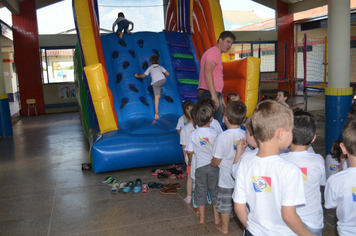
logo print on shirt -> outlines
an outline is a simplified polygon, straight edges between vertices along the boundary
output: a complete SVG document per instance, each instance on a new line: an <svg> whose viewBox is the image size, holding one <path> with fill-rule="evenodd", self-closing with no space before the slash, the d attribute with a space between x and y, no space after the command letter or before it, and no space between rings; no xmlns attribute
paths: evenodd
<svg viewBox="0 0 356 236"><path fill-rule="evenodd" d="M308 180L307 173L307 168L300 168L303 176L303 181L307 181Z"/></svg>
<svg viewBox="0 0 356 236"><path fill-rule="evenodd" d="M154 68L159 68L159 66L157 65L155 66L152 67Z"/></svg>
<svg viewBox="0 0 356 236"><path fill-rule="evenodd" d="M330 170L333 171L337 172L340 171L340 165L332 164L330 164Z"/></svg>
<svg viewBox="0 0 356 236"><path fill-rule="evenodd" d="M352 192L353 202L356 202L356 187L352 187Z"/></svg>
<svg viewBox="0 0 356 236"><path fill-rule="evenodd" d="M236 140L237 141L233 141L233 149L236 150L236 146L238 141Z"/></svg>
<svg viewBox="0 0 356 236"><path fill-rule="evenodd" d="M210 145L209 140L209 138L199 138L200 143L201 145L205 145L209 146Z"/></svg>
<svg viewBox="0 0 356 236"><path fill-rule="evenodd" d="M271 179L270 177L262 176L252 176L252 181L255 192L267 192L272 193Z"/></svg>

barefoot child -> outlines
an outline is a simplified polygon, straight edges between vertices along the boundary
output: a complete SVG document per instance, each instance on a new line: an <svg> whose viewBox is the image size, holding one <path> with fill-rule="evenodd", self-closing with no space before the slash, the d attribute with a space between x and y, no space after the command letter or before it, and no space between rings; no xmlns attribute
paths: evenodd
<svg viewBox="0 0 356 236"><path fill-rule="evenodd" d="M198 206L200 214L199 217L199 221L202 225L205 221L205 206L208 202L207 197L210 191L215 221L215 224L220 224L220 218L216 208L216 202L218 190L218 183L219 167L212 167L210 164L212 158L213 148L217 134L217 133L214 129L210 128L210 123L213 119L213 108L209 105L196 105L193 110L192 116L196 129L190 133L187 143L186 149L189 159L192 159L194 154L195 164L192 163L192 168L194 165L194 171L191 172L195 179L195 192L194 201Z"/></svg>
<svg viewBox="0 0 356 236"><path fill-rule="evenodd" d="M154 119L159 119L159 113L158 109L159 105L159 100L161 97L161 88L166 81L165 77L169 76L169 72L166 69L159 65L159 57L156 55L152 55L149 60L151 65L145 72L145 73L140 75L136 72L134 76L137 78L143 78L151 74L152 81L151 84L153 88L155 99L155 115Z"/></svg>
<svg viewBox="0 0 356 236"><path fill-rule="evenodd" d="M354 117L345 122L342 132L342 142L340 145L343 153L348 156L349 162L349 167L345 170L331 176L327 181L324 194L325 198L325 208L329 209L336 208L336 213L338 220L337 225L337 231L340 236L355 235L356 229L356 184L354 180L356 179L356 118Z"/></svg>
<svg viewBox="0 0 356 236"><path fill-rule="evenodd" d="M305 200L302 173L300 169L293 163L288 162L280 158L279 153L280 150L284 150L292 143L293 115L292 110L277 102L273 101L265 101L258 104L252 116L252 126L259 150L256 156L246 159L242 159L238 167L233 196L235 211L240 221L245 227L245 235L257 235L271 236L280 235L287 236L296 234L306 236L313 235L305 226L296 212L296 205L305 204ZM250 211L248 213L246 207L248 203Z"/></svg>
<svg viewBox="0 0 356 236"><path fill-rule="evenodd" d="M210 163L214 167L219 167L219 183L218 181L219 190L217 198L217 203L216 207L221 216L222 225L217 225L217 229L224 234L228 234L228 227L230 220L231 213L233 210L232 194L234 189L234 180L231 175L231 167L235 158L236 152L236 144L238 140L245 138L246 134L240 127L246 116L246 107L241 101L231 101L226 106L224 115L227 128L227 130L219 134L216 139L213 151L213 158Z"/></svg>
<svg viewBox="0 0 356 236"><path fill-rule="evenodd" d="M114 34L115 32L115 30L114 29L117 24L118 27L116 33L121 39L123 36L124 32L128 33L129 35L131 31L132 31L134 27L134 23L133 22L126 19L122 11L118 13L118 17L115 21L112 26L112 30ZM131 23L131 27L132 26L130 30L128 28Z"/></svg>

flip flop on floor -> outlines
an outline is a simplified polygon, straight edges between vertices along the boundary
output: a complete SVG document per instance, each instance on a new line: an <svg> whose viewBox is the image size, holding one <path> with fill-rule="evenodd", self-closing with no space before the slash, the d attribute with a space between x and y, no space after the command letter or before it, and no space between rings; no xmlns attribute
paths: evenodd
<svg viewBox="0 0 356 236"><path fill-rule="evenodd" d="M109 183L106 185L111 186L112 186L117 183L120 183L121 181L122 180L114 179Z"/></svg>
<svg viewBox="0 0 356 236"><path fill-rule="evenodd" d="M134 186L133 192L135 193L139 193L141 191L142 183L141 179L137 178L139 179L136 179Z"/></svg>
<svg viewBox="0 0 356 236"><path fill-rule="evenodd" d="M130 192L133 186L133 182L131 181L129 181L125 186L123 190L124 193L126 193Z"/></svg>
<svg viewBox="0 0 356 236"><path fill-rule="evenodd" d="M110 176L108 177L104 180L100 181L103 183L107 183L106 184L111 182L113 179L114 178Z"/></svg>
<svg viewBox="0 0 356 236"><path fill-rule="evenodd" d="M124 188L127 183L128 182L121 182L118 187L118 191L123 191Z"/></svg>

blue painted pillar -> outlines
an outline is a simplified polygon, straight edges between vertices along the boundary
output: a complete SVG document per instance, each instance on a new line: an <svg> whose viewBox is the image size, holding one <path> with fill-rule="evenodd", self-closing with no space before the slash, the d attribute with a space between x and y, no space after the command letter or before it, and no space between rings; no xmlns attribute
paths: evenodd
<svg viewBox="0 0 356 236"><path fill-rule="evenodd" d="M2 54L0 51L0 138L3 137L12 136L13 134L11 116L9 104L8 94L6 93L4 77L3 61ZM0 49L1 47L1 41L0 43Z"/></svg>
<svg viewBox="0 0 356 236"><path fill-rule="evenodd" d="M352 95L353 91L350 87L350 0L345 0L341 1L337 0L328 0L328 87L325 91L325 113L326 117L325 138L325 153L329 155L332 144L335 140L341 140L342 128L347 119L347 114L350 110L352 99Z"/></svg>

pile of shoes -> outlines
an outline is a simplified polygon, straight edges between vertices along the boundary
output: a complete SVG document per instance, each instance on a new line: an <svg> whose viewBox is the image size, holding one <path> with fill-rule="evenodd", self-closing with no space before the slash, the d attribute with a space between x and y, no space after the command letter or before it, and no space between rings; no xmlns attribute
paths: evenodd
<svg viewBox="0 0 356 236"><path fill-rule="evenodd" d="M143 181L139 178L134 182L132 181L124 182L120 180L114 178L110 176L100 182L112 187L111 189L111 193L117 193L122 191L123 193L127 193L131 192L132 188L134 193L138 193L141 192L146 193L148 189L148 184L144 183L141 182Z"/></svg>
<svg viewBox="0 0 356 236"><path fill-rule="evenodd" d="M187 174L183 174L183 172L181 169L181 167L179 167L174 164L172 165L171 165L166 169L155 169L151 171L153 176L157 176L160 179L165 179L169 177L169 178L173 180L176 179L182 179L187 176Z"/></svg>
<svg viewBox="0 0 356 236"><path fill-rule="evenodd" d="M178 183L170 183L166 185L164 185L164 188L160 190L160 193L163 194L177 194L178 192L177 190L181 188L181 185Z"/></svg>

